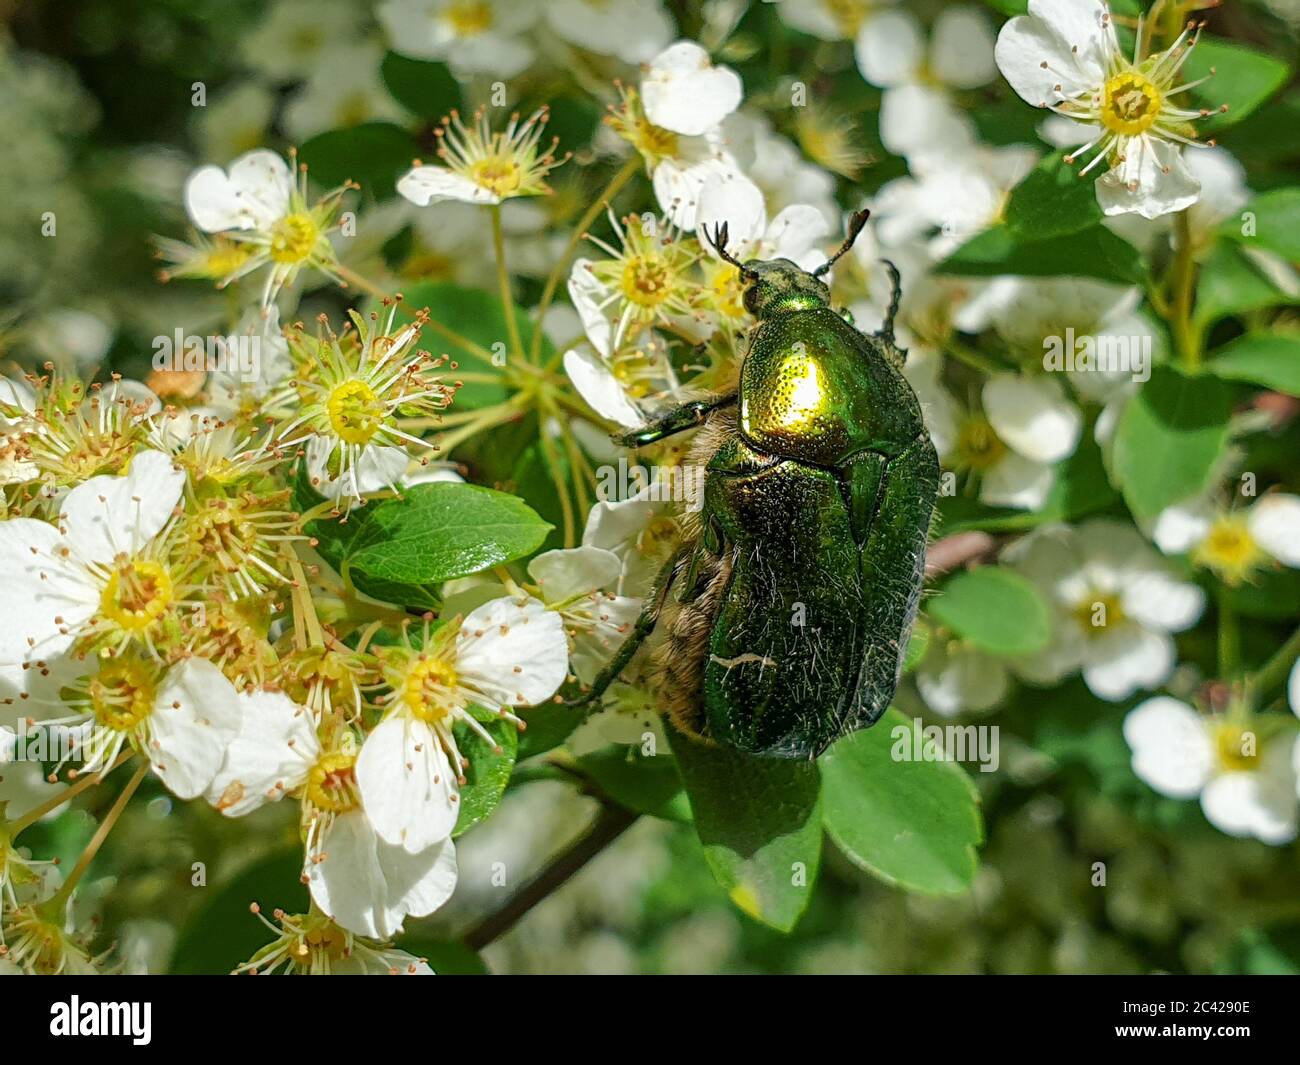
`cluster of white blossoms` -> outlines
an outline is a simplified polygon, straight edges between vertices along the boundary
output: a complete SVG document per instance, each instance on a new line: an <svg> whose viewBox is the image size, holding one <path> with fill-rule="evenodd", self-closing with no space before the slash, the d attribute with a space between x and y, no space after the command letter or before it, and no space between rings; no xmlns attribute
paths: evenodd
<svg viewBox="0 0 1300 1065"><path fill-rule="evenodd" d="M101 780L125 761L145 765L178 799L206 801L231 818L283 800L297 804L312 913L283 921L284 954L254 959L255 969L287 962L301 971L427 971L387 948L408 915L427 915L448 900L456 884L455 832L468 738L497 746L482 722L502 720L521 728L520 710L551 698L568 676L570 635L609 640L605 597L577 581L562 557L533 561L547 605L515 583L483 585L474 608L421 619L371 601L370 607L312 552L311 520L344 518L352 507L441 473L427 442L404 426L435 423L456 392L439 374L445 360L419 348L423 311L402 319L397 301L340 329L293 327L260 352L283 363L247 382L214 374L177 398L170 371L150 378L167 403L143 384L116 380L90 389L53 372L4 381L0 407L5 426L5 514L0 523L0 559L10 580L0 611L4 762L24 758L18 742L39 727L70 739L50 774L51 796L6 793L10 819L56 807L68 783ZM0 821L5 882L0 887L0 953L28 971L67 971L90 960L57 916L69 898L12 845L6 824ZM260 165L257 152L248 166L235 165L237 202L259 187L253 170L278 184L278 168ZM295 486L313 486L323 500L304 511ZM626 616L625 600L611 595L608 612ZM375 641L379 618L395 638ZM584 547L616 566L616 555Z"/></svg>

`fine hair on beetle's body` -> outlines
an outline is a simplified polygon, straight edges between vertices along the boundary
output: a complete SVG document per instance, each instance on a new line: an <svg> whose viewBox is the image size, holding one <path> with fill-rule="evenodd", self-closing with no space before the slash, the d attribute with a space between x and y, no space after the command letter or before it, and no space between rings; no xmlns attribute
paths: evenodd
<svg viewBox="0 0 1300 1065"><path fill-rule="evenodd" d="M744 307L755 317L733 391L682 402L616 439L626 447L647 447L679 432L694 431L685 462L705 469L703 508L680 513L681 543L659 575L637 623L582 701L594 701L623 672L646 639L657 632L644 679L675 728L689 737L765 756L814 759L842 734L874 724L889 705L901 673L906 642L919 602L926 544L940 477L937 456L924 426L919 401L901 373L904 355L896 346L892 325L901 300L898 272L887 264L894 289L882 329L863 335L831 306L830 290L821 277L852 245L868 217L859 211L836 255L810 273L786 259L738 261L728 250L726 224L704 238L741 274Z"/></svg>

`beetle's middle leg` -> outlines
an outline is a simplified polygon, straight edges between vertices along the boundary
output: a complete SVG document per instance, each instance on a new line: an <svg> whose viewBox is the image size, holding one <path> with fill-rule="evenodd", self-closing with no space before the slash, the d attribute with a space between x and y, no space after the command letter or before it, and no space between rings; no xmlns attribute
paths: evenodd
<svg viewBox="0 0 1300 1065"><path fill-rule="evenodd" d="M567 704L573 707L585 707L597 701L619 676L655 627L673 584L690 553L689 544L678 548L656 575L652 592L642 610L630 633L609 662L594 680L589 690Z"/></svg>
<svg viewBox="0 0 1300 1065"><path fill-rule="evenodd" d="M614 440L622 446L636 448L653 443L680 432L700 426L712 412L736 402L738 393L734 392L692 400L663 412L641 427L614 436Z"/></svg>

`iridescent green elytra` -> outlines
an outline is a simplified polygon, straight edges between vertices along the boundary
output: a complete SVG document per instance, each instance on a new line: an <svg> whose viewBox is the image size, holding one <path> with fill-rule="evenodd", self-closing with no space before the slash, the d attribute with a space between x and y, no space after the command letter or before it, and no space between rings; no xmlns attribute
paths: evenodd
<svg viewBox="0 0 1300 1065"><path fill-rule="evenodd" d="M712 238L721 256L741 270L745 306L757 318L741 368L738 392L677 406L620 440L635 447L708 423L696 439L704 442L706 470L701 526L667 565L636 628L586 697L593 700L615 679L662 617L670 587L678 586L666 640L657 652L664 706L682 731L755 754L814 759L840 736L875 723L893 698L922 585L926 542L939 482L938 462L915 395L901 373L903 355L894 344L892 328L898 301L897 271L893 302L881 331L864 336L829 305L829 289L819 276L849 248L867 219L861 211L836 257L811 275L787 260L737 262L727 254L725 225Z"/></svg>

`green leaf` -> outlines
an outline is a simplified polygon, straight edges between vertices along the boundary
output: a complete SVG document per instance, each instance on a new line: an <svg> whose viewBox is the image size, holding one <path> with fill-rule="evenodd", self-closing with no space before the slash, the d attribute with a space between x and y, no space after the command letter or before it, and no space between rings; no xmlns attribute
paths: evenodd
<svg viewBox="0 0 1300 1065"><path fill-rule="evenodd" d="M1227 242L1219 242L1202 268L1197 285L1195 320L1204 327L1225 316L1241 314L1289 302L1288 297L1280 290L1250 261L1241 247Z"/></svg>
<svg viewBox="0 0 1300 1065"><path fill-rule="evenodd" d="M196 910L180 933L173 955L172 973L220 975L229 973L268 943L272 935L249 909L251 903L258 902L266 914L279 907L291 914L305 912L309 904L307 888L301 883L303 856L300 846L275 853L256 862L221 886L198 889L212 892L206 902Z"/></svg>
<svg viewBox="0 0 1300 1065"><path fill-rule="evenodd" d="M890 884L926 894L960 895L969 890L978 866L977 848L984 838L977 793L970 779L954 762L924 759L914 748L917 736L912 720L892 707L873 728L852 733L835 743L819 760L823 782L823 822L830 836L853 863ZM910 754L908 759L895 757L895 752Z"/></svg>
<svg viewBox="0 0 1300 1065"><path fill-rule="evenodd" d="M1300 262L1300 187L1292 186L1272 190L1256 195L1239 213L1239 217L1230 219L1220 228L1223 234L1235 240L1273 252L1292 262ZM1243 232L1248 227L1250 232Z"/></svg>
<svg viewBox="0 0 1300 1065"><path fill-rule="evenodd" d="M1212 133L1242 120L1257 108L1286 82L1290 71L1287 64L1274 57L1237 44L1203 37L1185 61L1182 71L1185 81L1193 81L1215 72L1209 81L1189 91L1190 106L1216 111L1225 103L1229 110L1196 124L1197 132L1203 134Z"/></svg>
<svg viewBox="0 0 1300 1065"><path fill-rule="evenodd" d="M1294 396L1300 396L1300 334L1262 333L1240 337L1217 351L1206 365L1207 371L1220 378L1245 381Z"/></svg>
<svg viewBox="0 0 1300 1065"><path fill-rule="evenodd" d="M928 604L928 615L982 650L999 655L1023 655L1033 653L1045 646L1050 636L1050 617L1046 606L1034 585L1020 574L995 566L983 566L955 575L942 585L941 593Z"/></svg>
<svg viewBox="0 0 1300 1065"><path fill-rule="evenodd" d="M1221 975L1300 975L1300 925L1292 924L1267 929L1243 928L1223 956L1215 964L1212 971Z"/></svg>
<svg viewBox="0 0 1300 1065"><path fill-rule="evenodd" d="M682 786L681 778L673 759L662 755L645 757L636 746L620 747L611 745L576 759L581 768L610 798L634 812L685 823L691 822L691 808Z"/></svg>
<svg viewBox="0 0 1300 1065"><path fill-rule="evenodd" d="M1229 442L1228 422L1231 409L1231 387L1210 375L1187 377L1169 366L1156 367L1149 382L1127 403L1116 428L1113 452L1114 473L1130 510L1138 519L1152 519L1165 507L1196 494L1206 487Z"/></svg>
<svg viewBox="0 0 1300 1065"><path fill-rule="evenodd" d="M460 86L444 63L418 60L388 52L381 63L381 76L391 95L408 110L420 119L437 120L462 106Z"/></svg>
<svg viewBox="0 0 1300 1065"><path fill-rule="evenodd" d="M335 186L349 180L355 181L379 200L394 195L396 179L411 166L412 160L420 154L417 144L406 130L392 123L372 122L318 134L302 145L299 151L299 159L308 166L313 179L327 186Z"/></svg>
<svg viewBox="0 0 1300 1065"><path fill-rule="evenodd" d="M351 568L377 580L419 585L433 584L472 574L531 554L543 543L551 526L516 497L479 486L453 482L440 482L414 486L400 498L368 505L357 519L361 525L346 553Z"/></svg>
<svg viewBox="0 0 1300 1065"><path fill-rule="evenodd" d="M1074 233L1067 239L1025 239L1005 224L1000 224L972 238L934 268L940 274L989 277L1003 275L1089 277L1126 284L1144 284L1147 270L1138 249L1102 226L1093 226Z"/></svg>
<svg viewBox="0 0 1300 1065"><path fill-rule="evenodd" d="M1080 178L1076 170L1064 162L1062 153L1056 153L1042 160L1010 193L1005 212L1005 221L1017 238L1030 241L1071 234L1097 225L1102 221L1103 215L1091 180Z"/></svg>
<svg viewBox="0 0 1300 1065"><path fill-rule="evenodd" d="M813 762L749 756L729 748L706 746L673 731L670 739L695 818L696 830L715 878L736 906L752 917L782 932L791 931L808 904L819 868L822 839L819 771Z"/></svg>
<svg viewBox="0 0 1300 1065"><path fill-rule="evenodd" d="M583 721L583 712L573 707L548 701L536 706L521 709L518 713L526 723L527 728L519 737L518 761L522 761L546 752L562 744Z"/></svg>
<svg viewBox="0 0 1300 1065"><path fill-rule="evenodd" d="M500 750L496 750L462 722L454 730L457 747L470 763L465 772L467 783L460 788L460 809L456 826L452 834L455 839L487 817L498 805L508 785L516 760L519 733L514 723L492 717L483 723L485 728L494 738Z"/></svg>

